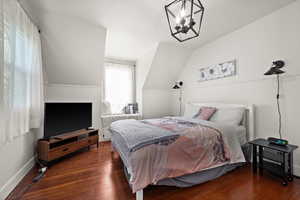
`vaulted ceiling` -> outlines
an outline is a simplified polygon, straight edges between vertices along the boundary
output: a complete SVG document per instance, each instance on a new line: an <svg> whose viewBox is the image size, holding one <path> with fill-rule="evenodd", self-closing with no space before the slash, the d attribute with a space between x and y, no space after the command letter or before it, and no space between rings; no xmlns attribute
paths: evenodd
<svg viewBox="0 0 300 200"><path fill-rule="evenodd" d="M21 0L21 2L28 4L30 8L30 12L38 24L48 23L44 20L44 16L50 13L55 14L78 17L90 23L107 28L107 36L105 54L109 57L114 57L130 59L137 59L158 42L176 42L170 35L164 11L164 5L171 1L169 0L74 0ZM204 19L200 37L180 45L192 48L196 48L225 34L233 31L280 8L290 3L295 0L201 0L206 10L205 11Z"/></svg>

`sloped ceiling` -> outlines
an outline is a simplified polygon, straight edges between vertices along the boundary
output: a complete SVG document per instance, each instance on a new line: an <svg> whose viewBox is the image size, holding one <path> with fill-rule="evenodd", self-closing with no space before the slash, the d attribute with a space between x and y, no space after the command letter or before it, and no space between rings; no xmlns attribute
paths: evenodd
<svg viewBox="0 0 300 200"><path fill-rule="evenodd" d="M152 61L151 67L147 76L143 89L171 89L172 86L177 79L179 72L181 71L192 51L192 49L182 47L176 44L168 43L160 43L157 48L156 53Z"/></svg>
<svg viewBox="0 0 300 200"><path fill-rule="evenodd" d="M92 24L87 23L83 20L67 16L60 16L48 14L44 18L47 23L43 25L43 29L41 34L42 40L43 58L43 62L46 72L48 83L53 84L89 85L98 85L100 82L101 68L103 64L105 47L106 31L103 27L96 26Z"/></svg>
<svg viewBox="0 0 300 200"><path fill-rule="evenodd" d="M29 1L23 1L22 4L27 11L41 30L42 49L43 59L43 64L45 71L45 83L50 84L87 85L99 85L101 81L101 72L104 58L105 50L106 35L107 29L98 24L94 24L90 21L78 16L65 14L66 13L42 12L41 13L37 6L43 1L36 1L36 4Z"/></svg>
<svg viewBox="0 0 300 200"><path fill-rule="evenodd" d="M156 43L163 42L172 42L177 43L170 35L164 11L164 5L174 0L21 0L21 2L28 3L32 9L32 13L37 21L37 23L41 23L44 13L50 13L58 15L65 15L74 16L84 19L92 24L100 25L108 29L107 43L105 51L106 56L130 59L137 59L141 56ZM231 32L280 8L290 3L295 0L202 0L205 10L204 20L200 37L185 43L181 43L182 46L194 48L213 40L227 33Z"/></svg>
<svg viewBox="0 0 300 200"><path fill-rule="evenodd" d="M122 58L132 60L137 60L156 44L159 44L151 62L151 66L147 71L145 82L141 87L145 89L169 89L176 79L188 56L192 50L225 34L229 33L266 15L294 1L292 0L202 0L205 10L204 19L200 37L183 43L177 43L170 35L164 11L164 5L173 0L66 0L21 0L33 18L42 30L46 68L49 82L69 84L94 84L100 72L95 73L103 60L103 50L108 57ZM104 34L107 29L107 35Z"/></svg>
<svg viewBox="0 0 300 200"><path fill-rule="evenodd" d="M160 44L155 44L152 48L147 51L147 53L146 53L138 59L137 63L136 74L137 90L138 92L142 91L146 82L148 78L147 78L152 67L152 66L154 59L157 54Z"/></svg>

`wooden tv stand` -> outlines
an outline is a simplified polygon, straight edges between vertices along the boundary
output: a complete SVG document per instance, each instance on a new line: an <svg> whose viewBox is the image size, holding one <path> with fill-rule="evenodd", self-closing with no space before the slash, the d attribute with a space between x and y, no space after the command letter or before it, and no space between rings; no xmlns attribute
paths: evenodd
<svg viewBox="0 0 300 200"><path fill-rule="evenodd" d="M77 131L66 133L62 135L59 135L54 138L46 139L40 139L38 142L38 156L39 160L46 164L47 164L52 161L60 158L67 155L86 147L91 148L89 147L96 144L98 149L99 145L99 131L97 130L89 130L83 129Z"/></svg>

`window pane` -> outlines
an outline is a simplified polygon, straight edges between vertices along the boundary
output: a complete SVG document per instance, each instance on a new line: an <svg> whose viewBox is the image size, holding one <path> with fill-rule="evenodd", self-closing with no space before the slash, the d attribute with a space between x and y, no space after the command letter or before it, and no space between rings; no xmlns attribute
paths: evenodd
<svg viewBox="0 0 300 200"><path fill-rule="evenodd" d="M115 114L119 113L123 113L123 109L127 104L135 102L134 101L134 93L133 89L134 83L134 66L124 65L118 64L106 63L105 66L105 100L109 102L111 105L111 112Z"/></svg>

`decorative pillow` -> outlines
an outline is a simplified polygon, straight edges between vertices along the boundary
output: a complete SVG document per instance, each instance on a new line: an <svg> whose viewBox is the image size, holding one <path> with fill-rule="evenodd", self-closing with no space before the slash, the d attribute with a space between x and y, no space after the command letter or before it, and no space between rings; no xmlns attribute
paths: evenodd
<svg viewBox="0 0 300 200"><path fill-rule="evenodd" d="M195 118L197 118L203 120L209 120L212 116L217 110L215 107L201 107L198 112L194 117Z"/></svg>
<svg viewBox="0 0 300 200"><path fill-rule="evenodd" d="M218 109L215 113L210 119L210 121L220 123L234 125L240 125L240 124L243 119L245 111L245 108L241 107L236 107L238 108L218 108Z"/></svg>

